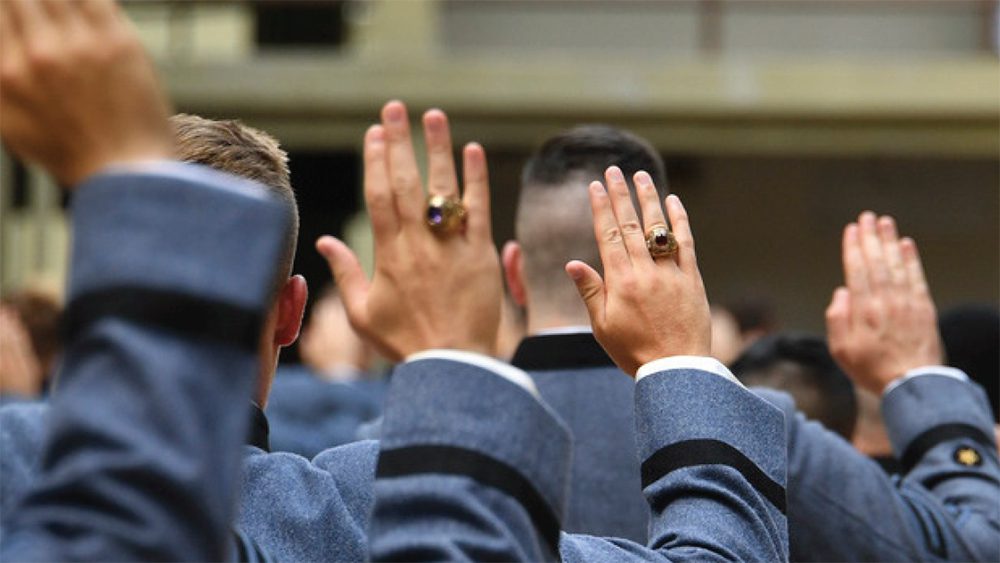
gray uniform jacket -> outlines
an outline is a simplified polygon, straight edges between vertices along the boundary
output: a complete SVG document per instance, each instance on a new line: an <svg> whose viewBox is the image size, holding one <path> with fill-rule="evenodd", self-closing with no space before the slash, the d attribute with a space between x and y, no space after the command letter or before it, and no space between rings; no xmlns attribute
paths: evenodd
<svg viewBox="0 0 1000 563"><path fill-rule="evenodd" d="M905 381L884 396L881 411L895 452L905 472L898 476L887 476L877 463L860 454L850 444L795 411L789 395L759 390L760 394L784 410L788 421L789 523L791 558L800 561L1000 561L1000 468L992 431L992 416L985 394L977 384L939 375L923 375Z"/></svg>
<svg viewBox="0 0 1000 563"><path fill-rule="evenodd" d="M68 297L65 356L49 415L42 419L43 437L34 443L38 455L37 476L28 482L6 516L0 560L217 560L233 555L230 528L238 483L241 444L249 423L246 406L259 368L255 350L275 285L275 273L288 218L284 208L259 186L199 167L164 163L141 173L111 173L95 176L77 188L73 204L73 245Z"/></svg>
<svg viewBox="0 0 1000 563"><path fill-rule="evenodd" d="M955 436L935 445L913 460L914 468L904 476L892 478L834 434L796 413L787 394L756 390L786 413L790 473L788 503L789 527L792 560L841 561L864 560L996 560L998 495L996 449L978 437ZM373 505L373 482L379 443L367 441L328 450L311 461L291 454L268 454L257 447L247 446L238 526L277 559L357 561L368 553L367 521ZM886 397L886 422L893 436L947 436L966 423L985 432L988 409L977 386L945 378L916 378L901 385ZM26 486L37 464L44 405L10 405L0 410L0 460L4 521L12 501ZM562 534L563 557L573 557L581 542L604 550L613 546L592 538ZM971 448L982 457L978 465L973 454L961 454Z"/></svg>
<svg viewBox="0 0 1000 563"><path fill-rule="evenodd" d="M568 426L573 438L573 447L566 512L562 525L565 532L622 538L642 543L647 540L650 510L642 491L638 450L635 434L634 399L635 385L632 379L617 368L591 333L533 335L521 341L511 362L514 366L525 370L534 380L542 397Z"/></svg>
<svg viewBox="0 0 1000 563"><path fill-rule="evenodd" d="M572 446L569 431L540 396L487 370L457 362L428 359L405 363L394 376L387 404L375 486L376 501L371 528L371 553L374 560L545 560L595 561L620 559L781 561L787 559L784 418L780 411L736 383L716 374L692 369L674 369L650 375L637 384L635 406L644 490L653 514L649 544L559 533L564 514Z"/></svg>

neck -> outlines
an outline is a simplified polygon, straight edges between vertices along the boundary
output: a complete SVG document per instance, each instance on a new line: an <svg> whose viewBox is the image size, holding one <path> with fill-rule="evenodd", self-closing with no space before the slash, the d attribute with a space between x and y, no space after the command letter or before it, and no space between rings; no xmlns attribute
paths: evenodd
<svg viewBox="0 0 1000 563"><path fill-rule="evenodd" d="M364 371L356 365L348 363L341 363L329 366L317 371L318 375L324 380L332 382L343 382L354 381L362 379Z"/></svg>
<svg viewBox="0 0 1000 563"><path fill-rule="evenodd" d="M892 454L892 446L879 412L881 398L864 390L857 390L858 404L858 416L857 423L852 440L853 445L862 453L868 456L884 456Z"/></svg>
<svg viewBox="0 0 1000 563"><path fill-rule="evenodd" d="M590 318L585 314L581 315L576 314L568 315L555 312L537 312L529 308L527 315L527 333L529 336L545 331L570 327L591 327Z"/></svg>

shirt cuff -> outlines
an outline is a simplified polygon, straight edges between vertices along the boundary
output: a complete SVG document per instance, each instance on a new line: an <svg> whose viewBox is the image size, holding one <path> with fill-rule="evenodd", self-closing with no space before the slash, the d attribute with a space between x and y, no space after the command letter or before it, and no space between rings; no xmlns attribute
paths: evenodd
<svg viewBox="0 0 1000 563"><path fill-rule="evenodd" d="M902 376L894 380L888 384L883 392L884 398L888 393L908 380L917 377L929 375L935 375L949 377L963 381L968 381L968 377L962 370L947 366L930 366L925 366L913 369L907 372Z"/></svg>
<svg viewBox="0 0 1000 563"><path fill-rule="evenodd" d="M715 358L704 356L672 356L651 361L640 367L635 375L636 382L649 375L663 371L684 369L689 370L699 370L715 374L733 382L739 386L744 387L742 383L733 375L729 369Z"/></svg>
<svg viewBox="0 0 1000 563"><path fill-rule="evenodd" d="M409 362L432 359L453 361L472 365L493 373L515 384L532 394L536 399L540 399L540 395L534 382L526 372L489 356L477 353L450 349L432 349L419 352L406 357L405 362Z"/></svg>

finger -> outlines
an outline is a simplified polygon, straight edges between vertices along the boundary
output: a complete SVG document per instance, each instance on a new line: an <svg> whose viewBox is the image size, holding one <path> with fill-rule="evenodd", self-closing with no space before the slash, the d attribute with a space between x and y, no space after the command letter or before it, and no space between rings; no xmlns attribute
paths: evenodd
<svg viewBox="0 0 1000 563"><path fill-rule="evenodd" d="M608 193L600 182L595 181L590 184L589 192L595 235L606 278L610 281L617 276L622 275L631 270L631 262L623 241L621 231L613 212Z"/></svg>
<svg viewBox="0 0 1000 563"><path fill-rule="evenodd" d="M889 290L890 275L882 249L881 242L878 237L875 214L866 210L859 218L859 234L861 242L861 247L867 268L869 289L874 293L880 293Z"/></svg>
<svg viewBox="0 0 1000 563"><path fill-rule="evenodd" d="M842 244L842 257L846 284L853 298L861 298L869 294L867 266L860 245L859 228L856 223L850 223L845 227Z"/></svg>
<svg viewBox="0 0 1000 563"><path fill-rule="evenodd" d="M598 273L591 267L585 263L574 259L565 265L565 270L573 281L588 311L592 326L597 327L603 325L605 313L605 291L603 281Z"/></svg>
<svg viewBox="0 0 1000 563"><path fill-rule="evenodd" d="M71 15L69 2L65 0L34 0L48 16L52 22L60 25L68 21Z"/></svg>
<svg viewBox="0 0 1000 563"><path fill-rule="evenodd" d="M646 171L639 171L632 177L636 187L642 215L643 231L648 232L651 227L658 225L667 225L664 213L655 186L651 177Z"/></svg>
<svg viewBox="0 0 1000 563"><path fill-rule="evenodd" d="M119 16L119 9L115 0L81 0L79 4L83 17L92 25L98 28L105 28L114 24Z"/></svg>
<svg viewBox="0 0 1000 563"><path fill-rule="evenodd" d="M688 274L697 274L698 270L694 239L687 212L678 196L671 194L665 199L665 203L675 239L678 245L677 264L681 270Z"/></svg>
<svg viewBox="0 0 1000 563"><path fill-rule="evenodd" d="M924 269L922 265L922 261L916 244L912 238L904 237L900 243L900 249L911 292L917 295L924 295L929 294L929 290Z"/></svg>
<svg viewBox="0 0 1000 563"><path fill-rule="evenodd" d="M8 5L12 26L17 29L22 40L27 42L33 40L39 32L43 32L46 25L46 17L41 5L32 0L3 0L3 3Z"/></svg>
<svg viewBox="0 0 1000 563"><path fill-rule="evenodd" d="M420 224L424 212L425 201L414 153L406 107L401 101L389 101L382 110L382 122L386 132L388 172L394 200L401 226Z"/></svg>
<svg viewBox="0 0 1000 563"><path fill-rule="evenodd" d="M878 219L877 228L882 247L882 252L886 262L892 286L898 289L906 286L907 282L907 275L903 263L899 245L898 234L896 224L893 218L889 216L884 216Z"/></svg>
<svg viewBox="0 0 1000 563"><path fill-rule="evenodd" d="M839 351L843 350L850 333L850 291L845 287L841 286L834 291L832 299L825 313L828 343L831 353L836 356Z"/></svg>
<svg viewBox="0 0 1000 563"><path fill-rule="evenodd" d="M399 223L391 189L386 160L385 130L381 125L373 125L366 132L364 139L363 153L364 173L364 192L366 203L372 224L375 241L380 246L385 244L399 231Z"/></svg>
<svg viewBox="0 0 1000 563"><path fill-rule="evenodd" d="M367 298L369 287L369 283L356 256L342 241L330 236L321 236L316 243L316 247L319 252L326 260L330 269L334 276L337 287L349 319L354 327L359 330L363 330L368 326L367 311Z"/></svg>
<svg viewBox="0 0 1000 563"><path fill-rule="evenodd" d="M463 149L463 169L464 197L463 201L467 214L467 235L492 243L490 194L489 187L488 170L485 151L482 146L477 143L469 143Z"/></svg>
<svg viewBox="0 0 1000 563"><path fill-rule="evenodd" d="M15 61L15 56L19 51L19 44L20 40L17 34L17 29L12 23L13 12L12 3L8 2L0 1L0 68L4 68L9 69L11 64Z"/></svg>
<svg viewBox="0 0 1000 563"><path fill-rule="evenodd" d="M623 238L629 257L634 265L652 265L652 260L645 242L645 235L631 199L630 191L620 168L616 166L611 166L606 170L605 175L613 211Z"/></svg>
<svg viewBox="0 0 1000 563"><path fill-rule="evenodd" d="M425 141L428 154L428 193L450 197L458 197L458 186L452 149L452 144L448 121L445 113L437 109L433 109L426 112L423 117Z"/></svg>

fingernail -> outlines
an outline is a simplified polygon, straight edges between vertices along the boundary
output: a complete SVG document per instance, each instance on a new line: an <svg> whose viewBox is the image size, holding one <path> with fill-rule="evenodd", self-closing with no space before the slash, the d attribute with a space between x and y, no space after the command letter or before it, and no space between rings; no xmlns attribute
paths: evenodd
<svg viewBox="0 0 1000 563"><path fill-rule="evenodd" d="M386 107L385 115L388 122L402 122L405 118L405 111L401 103L397 102L390 102Z"/></svg>
<svg viewBox="0 0 1000 563"><path fill-rule="evenodd" d="M606 194L603 184L597 181L593 181L589 186L590 191L595 195L602 196Z"/></svg>
<svg viewBox="0 0 1000 563"><path fill-rule="evenodd" d="M582 277L582 272L576 269L572 269L568 270L569 275L573 281L579 281Z"/></svg>
<svg viewBox="0 0 1000 563"><path fill-rule="evenodd" d="M613 180L617 182L624 181L623 172L616 166L612 166L607 169L607 174L611 180Z"/></svg>
<svg viewBox="0 0 1000 563"><path fill-rule="evenodd" d="M647 172L643 171L638 171L634 176L634 180L636 184L642 187L652 187L653 184L650 176Z"/></svg>

